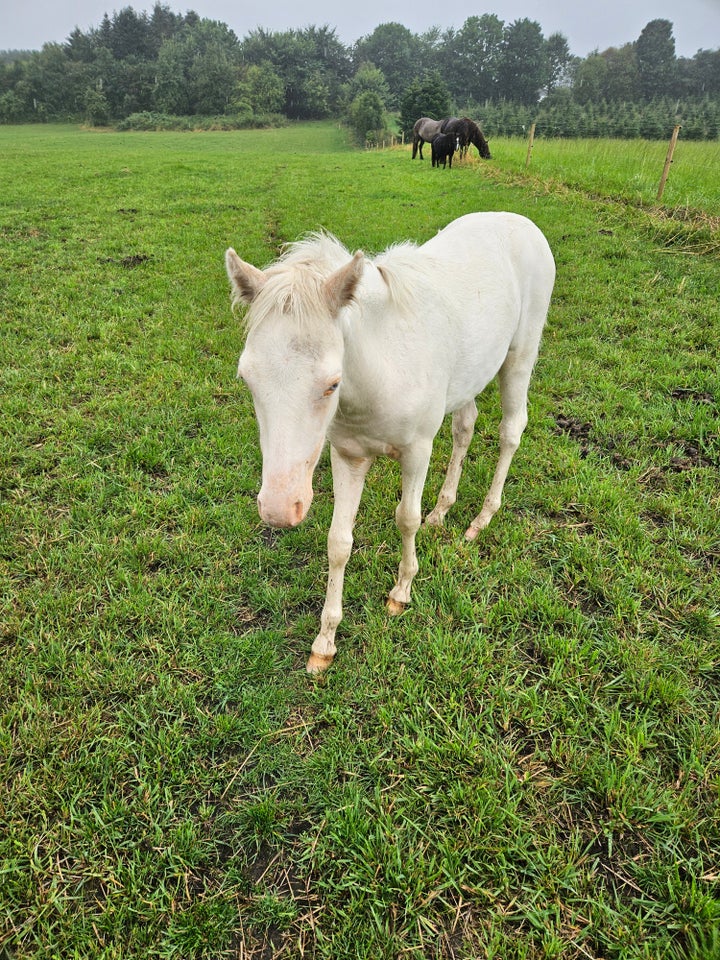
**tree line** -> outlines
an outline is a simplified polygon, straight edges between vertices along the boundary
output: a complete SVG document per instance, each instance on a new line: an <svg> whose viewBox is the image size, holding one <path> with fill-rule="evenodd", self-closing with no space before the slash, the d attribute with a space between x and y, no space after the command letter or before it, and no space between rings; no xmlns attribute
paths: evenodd
<svg viewBox="0 0 720 960"><path fill-rule="evenodd" d="M699 50L693 58L677 57L671 21L650 20L636 40L581 58L573 55L561 32L545 38L538 22L525 18L507 24L492 14L469 17L459 29L433 29L417 35L398 22L384 23L348 47L329 26L272 32L257 28L241 39L224 23L202 18L191 10L183 15L158 2L149 14L125 7L86 32L76 28L63 44L46 43L40 51L0 53L0 123L81 120L95 125L158 126L163 118L211 118L216 125L243 126L333 117L345 120L361 140L381 135L395 121L406 135L419 115L467 114L479 118L487 135L522 133L529 123L537 121L539 134L559 136L596 135L665 137L675 121L684 123L685 135L715 139L720 131L720 50Z"/></svg>

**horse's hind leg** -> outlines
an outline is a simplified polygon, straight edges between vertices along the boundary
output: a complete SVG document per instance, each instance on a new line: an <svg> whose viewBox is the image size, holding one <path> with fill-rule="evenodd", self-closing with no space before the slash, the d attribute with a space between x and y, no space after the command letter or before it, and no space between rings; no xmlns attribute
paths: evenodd
<svg viewBox="0 0 720 960"><path fill-rule="evenodd" d="M484 501L482 509L465 533L466 540L474 540L480 531L486 527L501 505L503 488L514 455L519 446L521 438L528 421L527 410L527 393L535 355L522 357L511 350L498 375L502 409L502 418L500 426L500 454L490 489Z"/></svg>
<svg viewBox="0 0 720 960"><path fill-rule="evenodd" d="M425 520L426 525L435 526L441 525L448 511L456 501L458 486L465 457L473 435L474 427L477 416L477 408L473 399L453 413L452 422L453 448L445 479L434 508Z"/></svg>
<svg viewBox="0 0 720 960"><path fill-rule="evenodd" d="M402 485L402 495L396 511L396 522L402 536L402 554L396 583L390 592L387 604L387 610L392 616L402 612L409 601L412 582L418 570L418 564L415 543L415 536L421 524L421 503L423 489L432 450L432 440L417 442L412 448L406 450L401 457Z"/></svg>

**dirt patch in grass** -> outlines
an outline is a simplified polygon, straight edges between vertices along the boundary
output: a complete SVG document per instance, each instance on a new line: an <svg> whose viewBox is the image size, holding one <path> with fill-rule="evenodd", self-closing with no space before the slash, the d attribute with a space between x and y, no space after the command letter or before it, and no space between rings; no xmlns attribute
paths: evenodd
<svg viewBox="0 0 720 960"><path fill-rule="evenodd" d="M674 399L679 400L690 400L696 403L701 404L715 405L715 396L709 392L688 388L675 388L670 392L670 396Z"/></svg>
<svg viewBox="0 0 720 960"><path fill-rule="evenodd" d="M149 255L141 254L132 254L119 258L114 258L110 257L101 259L101 262L115 264L129 270L148 262L153 258Z"/></svg>
<svg viewBox="0 0 720 960"><path fill-rule="evenodd" d="M600 439L594 437L592 425L579 419L556 414L554 434L567 436L578 443L582 460L592 453L610 460L614 467L623 471L630 470L636 463L622 451L638 444L638 439L622 435ZM681 473L698 468L718 466L718 459L710 456L702 444L689 440L678 438L671 443L678 452L665 463L650 467L642 476L648 479L666 473ZM650 449L659 451L668 448L668 440L650 441ZM697 393L700 398L697 402L714 404L714 399L710 393ZM707 435L706 441L716 440L716 435ZM682 391L683 398L694 391Z"/></svg>

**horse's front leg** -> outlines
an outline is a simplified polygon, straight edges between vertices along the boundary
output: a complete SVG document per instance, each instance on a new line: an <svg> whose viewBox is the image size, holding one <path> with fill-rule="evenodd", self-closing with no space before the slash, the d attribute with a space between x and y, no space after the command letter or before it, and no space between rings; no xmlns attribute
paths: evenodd
<svg viewBox="0 0 720 960"><path fill-rule="evenodd" d="M318 673L328 669L336 653L335 637L336 629L342 618L342 598L345 568L351 553L353 542L352 531L367 472L374 458L346 458L331 446L331 456L334 498L333 516L328 536L328 576L326 596L321 618L320 631L313 644L306 668L309 673Z"/></svg>
<svg viewBox="0 0 720 960"><path fill-rule="evenodd" d="M416 445L401 456L402 482L402 495L396 511L396 522L402 536L402 554L398 572L397 582L391 591L387 603L388 612L393 616L402 613L410 599L411 586L418 569L415 541L416 534L421 524L421 507L422 495L432 450L432 441Z"/></svg>

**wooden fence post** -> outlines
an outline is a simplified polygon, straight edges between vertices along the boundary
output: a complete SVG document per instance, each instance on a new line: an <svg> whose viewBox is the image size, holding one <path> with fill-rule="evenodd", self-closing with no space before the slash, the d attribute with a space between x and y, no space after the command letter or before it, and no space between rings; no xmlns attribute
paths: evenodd
<svg viewBox="0 0 720 960"><path fill-rule="evenodd" d="M533 122L530 128L528 146L525 165L526 168L529 167L534 141L535 130L536 128L536 124L537 123Z"/></svg>
<svg viewBox="0 0 720 960"><path fill-rule="evenodd" d="M661 200L669 173L670 167L673 161L673 156L681 127L677 124L674 128L669 145L664 167L657 195L657 201Z"/></svg>

